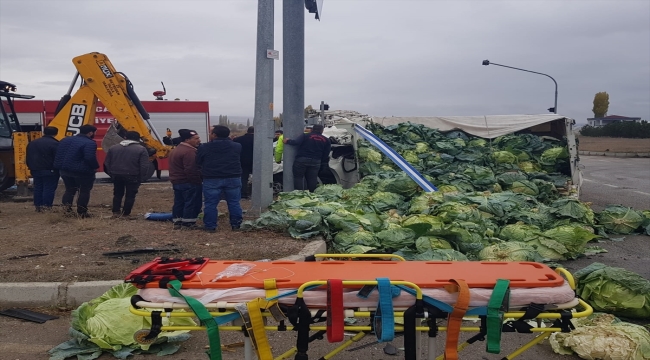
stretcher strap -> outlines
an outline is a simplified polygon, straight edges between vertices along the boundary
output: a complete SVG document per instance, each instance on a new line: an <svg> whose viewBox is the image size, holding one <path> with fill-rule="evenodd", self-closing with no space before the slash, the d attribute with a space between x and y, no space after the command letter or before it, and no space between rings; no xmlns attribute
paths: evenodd
<svg viewBox="0 0 650 360"><path fill-rule="evenodd" d="M376 314L374 320L374 327L377 338L379 342L386 342L394 340L394 313L390 280L387 278L377 278L377 287L379 294L379 299Z"/></svg>
<svg viewBox="0 0 650 360"><path fill-rule="evenodd" d="M311 320L311 314L303 298L299 296L294 304L293 311L297 312L297 323L293 323L290 316L290 320L294 326L297 326L297 334L296 347L297 351L294 360L307 360L308 356L307 353L310 339L309 335Z"/></svg>
<svg viewBox="0 0 650 360"><path fill-rule="evenodd" d="M327 338L330 343L343 341L344 337L344 319L343 296L343 284L341 279L329 279L327 283Z"/></svg>
<svg viewBox="0 0 650 360"><path fill-rule="evenodd" d="M266 300L262 299L255 299L246 303L246 308L247 312L242 315L248 318L245 322L247 332L257 352L258 358L260 360L273 360L273 356L266 334L264 321L261 310L266 304Z"/></svg>
<svg viewBox="0 0 650 360"><path fill-rule="evenodd" d="M423 294L422 297L423 302L438 309L448 313L452 312L453 307L441 301L431 297ZM479 316L487 314L487 307L483 306L470 309L466 312L466 315L475 315ZM402 290L416 297L416 291L409 287L401 285L395 285Z"/></svg>
<svg viewBox="0 0 650 360"><path fill-rule="evenodd" d="M179 292L182 286L181 282L177 280L173 280L168 283L168 291L172 296L182 298L192 310L202 324L206 326L209 340L210 350L210 360L222 360L221 348L218 324L202 303L191 297L185 296Z"/></svg>
<svg viewBox="0 0 650 360"><path fill-rule="evenodd" d="M453 309L448 318L447 334L444 358L446 360L458 360L458 343L463 316L465 315L469 306L470 298L470 292L467 283L461 279L450 279L449 281L458 285L458 297Z"/></svg>
<svg viewBox="0 0 650 360"><path fill-rule="evenodd" d="M263 303L263 308L269 311L276 321L282 321L286 319L285 315L280 308L277 300L268 300L273 298L278 297L279 292L277 288L276 280L274 278L270 279L264 279L264 287L266 295L266 299L264 305Z"/></svg>
<svg viewBox="0 0 650 360"><path fill-rule="evenodd" d="M499 354L504 311L508 310L509 304L509 280L498 279L494 288L488 304L487 317L487 336L486 351L489 353Z"/></svg>

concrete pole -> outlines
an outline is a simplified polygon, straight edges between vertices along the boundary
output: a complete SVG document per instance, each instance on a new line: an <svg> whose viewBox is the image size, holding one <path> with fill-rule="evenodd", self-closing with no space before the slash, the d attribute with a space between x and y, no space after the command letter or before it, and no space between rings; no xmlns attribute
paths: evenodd
<svg viewBox="0 0 650 360"><path fill-rule="evenodd" d="M283 119L284 138L295 139L303 134L304 126L304 38L304 0L283 0ZM283 168L283 191L290 191L294 190L292 167L297 149L293 146L288 145L284 146Z"/></svg>
<svg viewBox="0 0 650 360"><path fill-rule="evenodd" d="M272 141L274 133L273 110L273 81L274 59L267 57L267 51L274 49L274 0L258 0L258 13L256 59L255 98L255 105L253 125L255 129L254 138L254 152L252 200L252 206L246 216L258 216L264 212L273 199L272 178L273 167L272 146Z"/></svg>

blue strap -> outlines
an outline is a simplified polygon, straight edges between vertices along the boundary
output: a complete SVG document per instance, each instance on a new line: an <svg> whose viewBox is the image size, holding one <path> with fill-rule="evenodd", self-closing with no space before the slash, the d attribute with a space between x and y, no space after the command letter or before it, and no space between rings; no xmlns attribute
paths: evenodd
<svg viewBox="0 0 650 360"><path fill-rule="evenodd" d="M355 131L363 138L379 149L383 153L399 167L421 187L426 192L434 192L439 190L432 184L398 153L370 131L355 123Z"/></svg>
<svg viewBox="0 0 650 360"><path fill-rule="evenodd" d="M283 297L295 295L298 293L298 289L286 292L285 292L269 298L266 298L267 301L271 301L279 299ZM325 285L313 285L306 287L305 290L306 291L312 290L319 287L323 286Z"/></svg>
<svg viewBox="0 0 650 360"><path fill-rule="evenodd" d="M453 307L450 305L438 300L423 294L423 301L429 305L433 306L445 312L450 313L453 311ZM487 307L478 307L470 309L466 312L466 315L487 315ZM409 287L401 285L397 285L400 289L416 297L416 291Z"/></svg>
<svg viewBox="0 0 650 360"><path fill-rule="evenodd" d="M376 313L374 320L374 326L376 335L379 342L385 342L392 341L394 337L395 326L394 321L394 313L390 280L387 278L377 278L377 287L379 294L379 300Z"/></svg>
<svg viewBox="0 0 650 360"><path fill-rule="evenodd" d="M378 286L374 285L364 285L359 291L356 295L358 298L367 299L372 292L376 290ZM397 297L401 294L401 290L397 286L391 285L391 294L392 298L396 298Z"/></svg>

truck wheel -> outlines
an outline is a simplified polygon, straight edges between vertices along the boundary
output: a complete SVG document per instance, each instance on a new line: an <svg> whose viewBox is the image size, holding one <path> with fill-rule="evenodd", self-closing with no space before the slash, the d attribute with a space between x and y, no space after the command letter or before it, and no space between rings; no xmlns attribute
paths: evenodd
<svg viewBox="0 0 650 360"><path fill-rule="evenodd" d="M7 189L15 184L15 178L8 175L9 170L4 164L1 160L0 163L0 191Z"/></svg>

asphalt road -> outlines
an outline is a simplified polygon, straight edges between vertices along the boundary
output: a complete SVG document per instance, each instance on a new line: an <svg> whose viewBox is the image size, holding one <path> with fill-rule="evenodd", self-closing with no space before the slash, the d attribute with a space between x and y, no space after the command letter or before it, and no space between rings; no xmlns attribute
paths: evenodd
<svg viewBox="0 0 650 360"><path fill-rule="evenodd" d="M581 156L584 180L581 200L591 202L594 210L601 210L607 204L620 204L640 209L650 209L650 158L607 158L591 156ZM65 312L60 319L49 321L43 325L0 316L0 358L11 360L27 360L48 359L47 350L68 339L67 330L70 324L69 313ZM636 272L650 280L650 236L627 236L621 241L605 240L597 245L608 249L608 253L572 261L568 261L564 264L569 270L574 271L597 261L613 266L623 267ZM501 355L486 354L484 342L476 343L460 353L462 359L476 359L485 360L500 359L530 339L529 335L513 334L503 334ZM207 359L204 353L208 341L205 332L193 332L193 337L182 345L181 350L177 354L163 357L168 360L184 360ZM517 358L524 360L542 359L557 360L577 360L578 356L565 356L554 354L546 341L531 348ZM400 350L397 357L383 354L382 345L374 345L362 350L351 352L344 351L336 358L345 359L383 359L400 358L404 354ZM294 346L295 334L268 332L275 356ZM317 359L333 348L325 340L315 342L310 347L310 358ZM239 333L222 332L222 344L230 344L242 341L243 337ZM224 360L243 359L243 350L237 347L234 352L224 352ZM155 359L154 355L130 357L135 360ZM402 346L402 338L397 338L392 344L398 348ZM443 349L443 336L437 339L438 349ZM372 336L368 336L359 343L364 344L373 341ZM110 355L104 354L100 359L112 359Z"/></svg>

